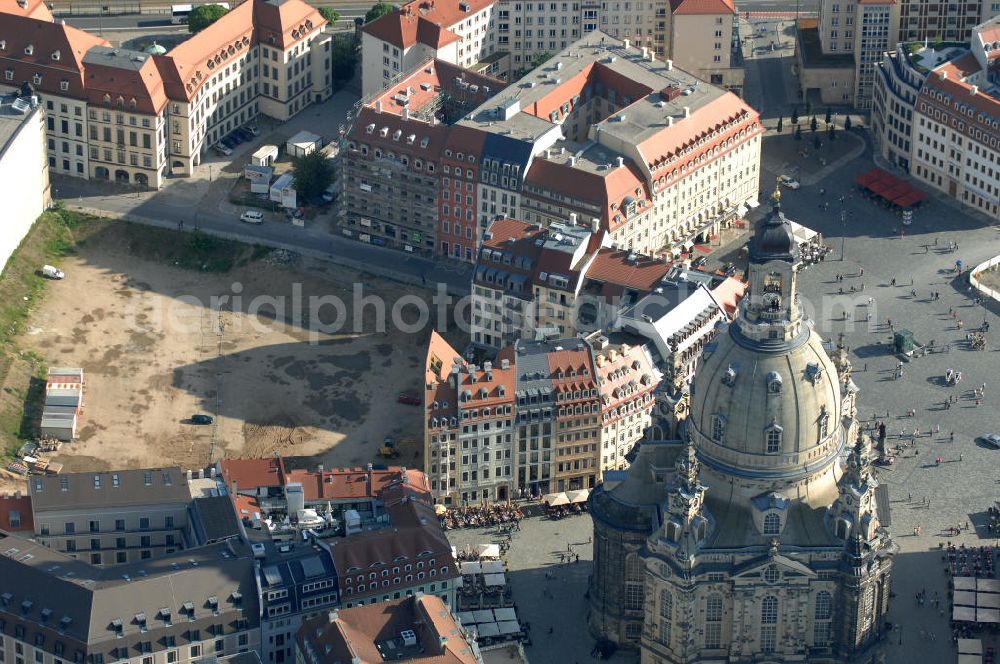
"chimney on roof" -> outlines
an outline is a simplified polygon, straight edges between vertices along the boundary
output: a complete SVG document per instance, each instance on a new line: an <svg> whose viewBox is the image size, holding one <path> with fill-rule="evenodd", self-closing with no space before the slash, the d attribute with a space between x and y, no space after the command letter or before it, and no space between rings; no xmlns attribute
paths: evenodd
<svg viewBox="0 0 1000 664"><path fill-rule="evenodd" d="M337 610L329 610L328 613L328 622L332 624L338 620L339 614Z"/></svg>
<svg viewBox="0 0 1000 664"><path fill-rule="evenodd" d="M321 464L317 464L317 472L322 473L326 470L324 464L320 463Z"/></svg>
<svg viewBox="0 0 1000 664"><path fill-rule="evenodd" d="M621 168L624 164L624 159L622 156L618 156L617 159L617 166Z"/></svg>
<svg viewBox="0 0 1000 664"><path fill-rule="evenodd" d="M375 109L377 113L381 113L382 111L382 104L381 100L377 100L376 102Z"/></svg>
<svg viewBox="0 0 1000 664"><path fill-rule="evenodd" d="M210 479L211 478L215 478L217 473L217 470L215 466L211 466L209 470Z"/></svg>
<svg viewBox="0 0 1000 664"><path fill-rule="evenodd" d="M238 485L237 480L233 479L231 483L231 492L233 496L237 495Z"/></svg>
<svg viewBox="0 0 1000 664"><path fill-rule="evenodd" d="M674 120L673 116L669 116L667 119L667 125L668 127L672 127L674 122Z"/></svg>
<svg viewBox="0 0 1000 664"><path fill-rule="evenodd" d="M686 105L683 109L684 111L684 117L689 119L690 115L690 107Z"/></svg>
<svg viewBox="0 0 1000 664"><path fill-rule="evenodd" d="M978 93L979 89L977 85L972 85L970 88L970 93L973 97L974 96Z"/></svg>
<svg viewBox="0 0 1000 664"><path fill-rule="evenodd" d="M943 70L942 69L939 73L939 77L941 80L945 80L948 78L947 71Z"/></svg>
<svg viewBox="0 0 1000 664"><path fill-rule="evenodd" d="M642 58L644 59L647 57L648 51L647 47L643 46L644 47L641 47Z"/></svg>
<svg viewBox="0 0 1000 664"><path fill-rule="evenodd" d="M591 229L593 233L597 233L600 228L600 219L597 217L593 217L591 223Z"/></svg>
<svg viewBox="0 0 1000 664"><path fill-rule="evenodd" d="M627 38L623 40L623 49L627 51L630 47L631 44L630 39Z"/></svg>
<svg viewBox="0 0 1000 664"><path fill-rule="evenodd" d="M654 49L650 48L648 52L648 58L650 62L654 62L656 59L656 54Z"/></svg>
<svg viewBox="0 0 1000 664"><path fill-rule="evenodd" d="M193 478L193 471L189 469L186 472L186 478L188 482L191 482Z"/></svg>
<svg viewBox="0 0 1000 664"><path fill-rule="evenodd" d="M408 108L404 107L401 111L401 119L405 121L409 119L409 112Z"/></svg>
<svg viewBox="0 0 1000 664"><path fill-rule="evenodd" d="M577 225L578 223L578 217L577 213L573 212L572 211L569 215L569 222L573 225Z"/></svg>
<svg viewBox="0 0 1000 664"><path fill-rule="evenodd" d="M664 62L666 62L666 67L669 72L673 69L673 63L672 59L668 59Z"/></svg>
<svg viewBox="0 0 1000 664"><path fill-rule="evenodd" d="M571 155L569 159L569 163L571 167L576 165L576 157L575 155Z"/></svg>

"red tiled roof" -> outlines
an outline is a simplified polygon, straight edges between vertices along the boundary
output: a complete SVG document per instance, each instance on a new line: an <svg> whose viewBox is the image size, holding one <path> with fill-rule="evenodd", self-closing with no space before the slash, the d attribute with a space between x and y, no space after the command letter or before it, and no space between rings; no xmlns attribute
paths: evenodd
<svg viewBox="0 0 1000 664"><path fill-rule="evenodd" d="M27 495L16 497L12 495L8 496L4 496L0 495L0 531L15 532L34 530L33 516L31 498ZM12 511L16 513L20 523L18 527L12 527L11 522Z"/></svg>
<svg viewBox="0 0 1000 664"><path fill-rule="evenodd" d="M44 0L27 0L26 4L22 7L17 0L0 0L0 13L24 16L50 22L54 20L49 8Z"/></svg>
<svg viewBox="0 0 1000 664"><path fill-rule="evenodd" d="M478 661L450 610L437 595L423 595L339 610L334 621L325 613L304 622L296 636L300 646L308 639L314 651L323 654L323 661L338 662L358 661L364 664L380 664L385 661L376 644L396 637L405 630L414 631L421 646L420 652L407 656L405 660L422 664L474 664Z"/></svg>
<svg viewBox="0 0 1000 664"><path fill-rule="evenodd" d="M926 101L950 114L954 114L956 110L949 104L942 104L931 93L937 90L991 117L985 123L979 123L978 114L971 114L963 117L967 124L966 133L978 129L985 129L989 132L996 132L989 123L1000 118L1000 98L994 97L980 90L973 96L972 91L972 84L965 82L964 79L980 71L980 66L972 52L937 67L927 78L921 91L921 100ZM940 78L942 73L946 75L945 79Z"/></svg>
<svg viewBox="0 0 1000 664"><path fill-rule="evenodd" d="M445 27L423 17L410 14L398 9L365 25L362 30L371 35L398 48L405 50L417 43L421 43L436 49L459 40L459 36Z"/></svg>
<svg viewBox="0 0 1000 664"><path fill-rule="evenodd" d="M723 309L730 320L735 316L739 302L747 288L747 284L734 277L728 277L711 291L712 296Z"/></svg>
<svg viewBox="0 0 1000 664"><path fill-rule="evenodd" d="M83 57L90 47L109 44L99 37L66 25L15 14L0 14L0 39L5 47L0 52L0 69L14 71L12 85L20 85L25 82L30 83L36 90L83 99L85 95L83 80ZM35 75L41 75L41 82L36 84L32 81ZM62 89L63 80L68 84L67 90Z"/></svg>
<svg viewBox="0 0 1000 664"><path fill-rule="evenodd" d="M644 291L651 291L655 286L666 274L670 268L670 264L660 260L643 256L635 256L635 260L628 261L629 251L602 248L586 273L586 278Z"/></svg>
<svg viewBox="0 0 1000 664"><path fill-rule="evenodd" d="M287 50L293 45L326 24L326 20L320 15L318 9L300 0L286 0L276 3L258 1L252 3L254 8L253 19L257 32L257 39L259 43Z"/></svg>
<svg viewBox="0 0 1000 664"><path fill-rule="evenodd" d="M227 458L219 461L219 465L222 479L225 481L227 488L231 490L235 480L238 490L246 490L259 487L283 487L285 471L283 461L279 455L278 457L259 459L235 459Z"/></svg>
<svg viewBox="0 0 1000 664"><path fill-rule="evenodd" d="M131 109L130 102L135 101L135 109L139 112L149 114L159 114L167 103L163 80L153 59L147 55L139 70L113 66L115 59L123 56L102 54L99 58L108 57L108 65L95 64L89 56L85 69L85 85L89 103L103 106L105 95L109 95L114 106L120 98L125 108Z"/></svg>
<svg viewBox="0 0 1000 664"><path fill-rule="evenodd" d="M614 231L628 221L620 210L623 200L630 196L636 199L639 206L636 211L644 212L649 203L649 195L644 179L636 166L628 159L623 166L610 169L601 174L577 168L566 163L560 163L536 157L526 176L526 182L541 189L568 196L570 200L578 199L600 206L602 211L602 228ZM610 209L613 203L616 209ZM637 196L636 189L640 192Z"/></svg>
<svg viewBox="0 0 1000 664"><path fill-rule="evenodd" d="M672 14L679 15L699 15L732 14L736 13L736 9L732 0L670 0Z"/></svg>

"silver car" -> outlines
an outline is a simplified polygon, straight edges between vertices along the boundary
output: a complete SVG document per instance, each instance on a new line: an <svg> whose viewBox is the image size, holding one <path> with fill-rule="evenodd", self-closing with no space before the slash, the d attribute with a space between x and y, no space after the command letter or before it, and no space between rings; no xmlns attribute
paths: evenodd
<svg viewBox="0 0 1000 664"><path fill-rule="evenodd" d="M978 441L980 441L985 445L994 449L1000 449L1000 434L994 433L988 433L979 437Z"/></svg>

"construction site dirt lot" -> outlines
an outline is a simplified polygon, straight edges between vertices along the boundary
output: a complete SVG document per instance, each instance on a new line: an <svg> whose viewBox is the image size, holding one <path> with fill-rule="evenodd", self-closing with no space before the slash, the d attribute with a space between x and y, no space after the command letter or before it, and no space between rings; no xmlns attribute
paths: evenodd
<svg viewBox="0 0 1000 664"><path fill-rule="evenodd" d="M356 327L352 292L361 283L364 295L384 300L387 319L396 300L410 292L430 303L432 294L280 251L252 250L252 257L223 273L182 269L168 262L134 255L129 237L107 229L89 239L59 265L67 277L48 288L43 302L32 312L20 345L41 355L48 366L81 366L85 373L85 397L77 439L52 459L64 464L64 472L173 465L196 469L224 457L265 457L275 454L307 456L329 468L382 462L422 467L422 408L396 403L399 392L422 396L422 368L431 322L416 332L400 332L388 321L385 333L377 329L378 308L370 303L361 310L362 325ZM333 305L312 314L311 296L337 297L345 303L340 333L310 332L310 315L329 323L340 314ZM375 454L387 434L401 441L399 459L381 462ZM193 413L213 416L214 423L200 426L189 422ZM445 335L456 344L462 337L449 319L452 330ZM412 322L418 316L413 306L403 310L403 318Z"/></svg>

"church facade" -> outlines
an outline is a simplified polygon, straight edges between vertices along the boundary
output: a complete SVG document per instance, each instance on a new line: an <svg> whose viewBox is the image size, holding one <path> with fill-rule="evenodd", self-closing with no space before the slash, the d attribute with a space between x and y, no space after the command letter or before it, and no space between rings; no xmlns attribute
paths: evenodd
<svg viewBox="0 0 1000 664"><path fill-rule="evenodd" d="M831 356L802 312L796 286L800 261L790 225L776 195L774 207L750 241L749 290L733 323L706 347L692 386L690 411L681 442L644 444L624 481L599 487L589 499L594 526L594 570L590 590L590 628L597 636L640 651L643 664L711 662L848 662L876 660L887 611L894 545L888 532L888 498L872 472L871 446L856 421L856 390L842 343Z"/></svg>

